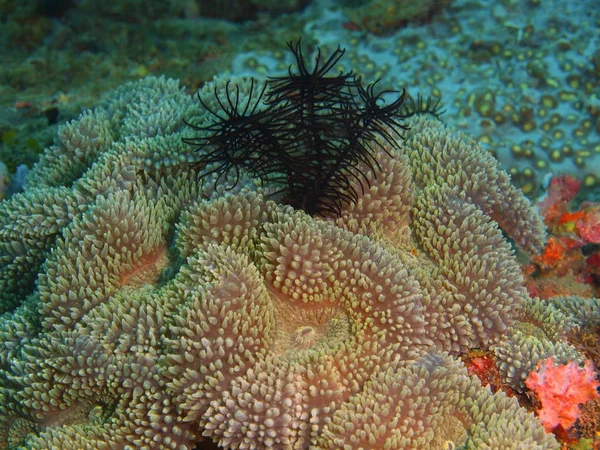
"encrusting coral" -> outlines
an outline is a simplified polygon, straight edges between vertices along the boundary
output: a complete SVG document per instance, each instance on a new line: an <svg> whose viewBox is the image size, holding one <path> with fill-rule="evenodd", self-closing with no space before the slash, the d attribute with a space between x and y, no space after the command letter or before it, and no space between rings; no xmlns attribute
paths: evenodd
<svg viewBox="0 0 600 450"><path fill-rule="evenodd" d="M435 117L417 114L407 121L407 138L393 147L380 138L387 151L376 152L376 164L361 169L366 179L355 178L357 201L344 204L338 216L317 217L274 201L268 190L241 172L233 190L229 179L216 182L198 162L202 156L181 141L191 134L182 121L196 106L173 79L148 78L118 89L105 104L62 128L59 142L38 165L26 190L0 205L0 279L4 314L0 322L0 448L71 449L190 449L207 437L223 448L331 449L494 448L558 449L555 438L545 432L538 419L502 392L493 393L468 373L458 356L474 347L493 350L516 344L510 341L518 329L526 345L532 335L549 349L561 342L563 331L552 333L546 324L567 315L555 308L527 298L519 268L497 223L524 250L539 249L544 239L541 222L525 200L478 145L444 127ZM506 366L520 367L525 361L503 359ZM101 142L78 135L104 136ZM67 164L74 157L82 164Z"/></svg>

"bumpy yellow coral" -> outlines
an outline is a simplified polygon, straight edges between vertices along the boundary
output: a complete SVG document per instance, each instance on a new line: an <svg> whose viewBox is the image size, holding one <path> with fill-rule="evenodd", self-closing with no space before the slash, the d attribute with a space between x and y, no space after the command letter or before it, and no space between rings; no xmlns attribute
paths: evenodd
<svg viewBox="0 0 600 450"><path fill-rule="evenodd" d="M539 219L497 166L475 145L428 118L414 118L409 136L398 148L377 154L377 174L363 167L367 180L356 203L345 205L340 217L313 217L276 202L241 173L241 185L229 193L189 166L196 156L182 144L181 113L190 106L175 81L151 79L119 90L105 108L81 117L88 136L93 134L92 118L110 118L113 140L107 148L81 152L92 166L84 172L43 161L49 177L0 206L0 280L11 300L0 323L0 448L72 449L103 448L191 449L205 437L225 448L327 449L331 448L442 449L452 445L473 448L519 448L515 442L537 449L559 448L535 418L501 393L493 394L468 375L457 355L474 347L495 350L510 380L534 336L551 351L576 351L556 342L562 335L549 332L555 316L529 303L513 253L497 224L522 247L534 250L544 238ZM78 151L66 144L50 150L54 157ZM82 133L83 128L73 122L62 133ZM18 280L23 276L38 283L29 289ZM501 210L510 207L519 213L505 219ZM63 142L93 142L64 135ZM512 360L502 357L512 348L519 348ZM507 443L504 430L517 437Z"/></svg>

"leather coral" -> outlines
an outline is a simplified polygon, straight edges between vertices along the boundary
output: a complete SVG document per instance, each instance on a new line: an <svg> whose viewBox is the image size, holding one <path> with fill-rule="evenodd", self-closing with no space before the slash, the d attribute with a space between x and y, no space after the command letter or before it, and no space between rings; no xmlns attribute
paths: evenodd
<svg viewBox="0 0 600 450"><path fill-rule="evenodd" d="M313 216L276 201L269 188L240 172L236 188L227 192L231 180L216 181L199 162L199 155L180 141L189 134L182 119L194 105L173 80L148 78L120 89L95 114L82 116L85 126L69 126L64 132L81 133L95 117L112 130L110 140L84 154L88 170L43 160L36 183L0 206L0 280L10 301L0 322L0 447L87 449L116 448L191 449L207 438L226 448L392 448L447 448L450 444L512 448L503 431L509 426L517 440L536 450L559 448L535 418L502 393L493 394L468 374L457 356L475 346L490 348L506 340L506 331L525 319L526 295L512 251L497 224L527 250L543 239L535 214L522 196L506 185L505 175L485 157L476 165L480 149L431 118L414 117L406 140L373 155L377 162L359 169L370 182L356 189L356 201L342 203L339 215ZM506 204L521 212L515 220L496 219ZM451 157L456 161L450 169L439 162ZM72 153L71 144L50 151ZM414 406L414 414L406 414L407 404ZM37 284L19 283L22 276ZM43 184L44 169L51 180Z"/></svg>

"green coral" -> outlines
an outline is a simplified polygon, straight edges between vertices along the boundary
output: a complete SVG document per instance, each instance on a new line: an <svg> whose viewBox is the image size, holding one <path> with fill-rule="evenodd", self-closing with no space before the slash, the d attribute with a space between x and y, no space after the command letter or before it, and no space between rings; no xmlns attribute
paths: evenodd
<svg viewBox="0 0 600 450"><path fill-rule="evenodd" d="M149 78L118 89L101 107L60 128L58 143L46 150L24 192L0 204L0 280L4 313L0 321L0 448L44 449L161 448L191 449L206 436L224 448L446 448L450 445L472 448L513 448L558 449L554 437L545 433L538 420L501 392L493 394L470 375L457 357L475 346L494 350L519 343L524 358L530 358L530 339L537 338L550 353L559 344L577 356L551 328L565 313L545 310L527 298L517 263L497 223L524 249L533 250L543 243L542 224L525 199L509 185L493 159L475 157L483 150L430 117L414 117L408 137L399 147L377 152L377 170L363 169L371 183L335 218L313 217L269 199L268 190L241 173L236 189L225 191L226 182L204 174L212 168L197 166L198 153L181 142L188 133L182 122L185 116L202 114L174 80ZM501 218L501 207L521 211L520 219ZM505 364L519 368L525 361L512 359Z"/></svg>
<svg viewBox="0 0 600 450"><path fill-rule="evenodd" d="M47 120L44 116L43 118L23 124L16 120L15 126L7 122L0 124L0 159L7 167L10 173L15 173L17 167L23 164L31 168L38 159L44 148L51 143L56 133L56 126L48 126Z"/></svg>

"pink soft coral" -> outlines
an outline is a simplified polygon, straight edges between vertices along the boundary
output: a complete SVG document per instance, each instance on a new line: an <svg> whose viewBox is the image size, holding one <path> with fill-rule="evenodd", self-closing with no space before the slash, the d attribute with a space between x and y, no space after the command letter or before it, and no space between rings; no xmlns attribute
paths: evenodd
<svg viewBox="0 0 600 450"><path fill-rule="evenodd" d="M574 361L564 365L554 366L554 357L538 363L538 368L530 373L525 383L527 387L535 392L541 400L542 406L538 413L543 425L548 432L553 431L559 424L565 430L571 427L579 416L581 412L578 405L599 396L597 390L599 384L596 380L592 362L588 360L582 369Z"/></svg>
<svg viewBox="0 0 600 450"><path fill-rule="evenodd" d="M596 204L592 204L590 205L586 205L587 207L583 209L584 215L584 220L581 220L576 223L576 228L577 234L583 238L588 243L600 244L600 205Z"/></svg>

